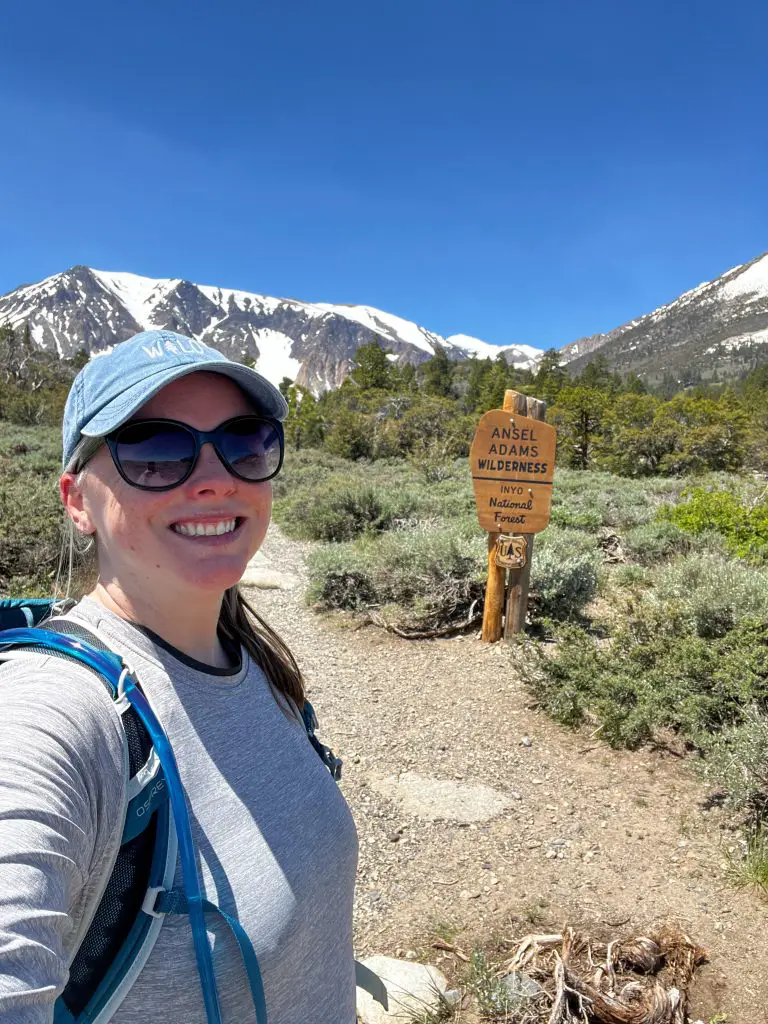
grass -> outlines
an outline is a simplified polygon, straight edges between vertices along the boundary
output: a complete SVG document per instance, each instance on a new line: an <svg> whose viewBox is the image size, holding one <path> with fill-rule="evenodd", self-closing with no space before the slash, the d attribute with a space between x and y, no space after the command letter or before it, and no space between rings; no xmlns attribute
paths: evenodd
<svg viewBox="0 0 768 1024"><path fill-rule="evenodd" d="M429 929L431 934L447 943L453 943L454 939L464 930L464 926L455 923L450 921L436 920Z"/></svg>
<svg viewBox="0 0 768 1024"><path fill-rule="evenodd" d="M731 882L737 886L756 889L764 896L768 896L768 834L763 827L759 827L748 836L746 850L742 857L738 857L732 854L728 854L729 867L728 872Z"/></svg>
<svg viewBox="0 0 768 1024"><path fill-rule="evenodd" d="M417 1010L401 1011L408 1024L444 1024L448 1021L460 1019L460 1009L450 1002L446 1000L441 992L436 991L435 996L437 1004L436 1008L428 1008Z"/></svg>

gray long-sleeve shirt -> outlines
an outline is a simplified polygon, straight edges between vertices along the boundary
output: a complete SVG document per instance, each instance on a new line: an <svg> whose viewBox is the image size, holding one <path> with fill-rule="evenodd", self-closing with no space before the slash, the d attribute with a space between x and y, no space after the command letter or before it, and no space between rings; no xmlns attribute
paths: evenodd
<svg viewBox="0 0 768 1024"><path fill-rule="evenodd" d="M205 896L239 919L254 945L262 973L270 1024L354 1024L355 985L352 943L352 904L357 858L357 835L347 803L307 740L302 724L290 719L278 705L261 670L244 655L240 671L219 673L184 658L87 598L70 615L95 628L133 665L171 741L187 795ZM0 1023L51 1024L54 1001L64 986L83 922L87 922L110 866L121 827L125 776L124 749L120 721L105 689L88 670L61 660L36 656L0 666ZM112 1019L116 1024L145 1024L149 1019L171 1024L206 1024L188 918L169 916L141 975ZM210 923L209 927L224 1022L238 1024L255 1020L241 960L229 931Z"/></svg>

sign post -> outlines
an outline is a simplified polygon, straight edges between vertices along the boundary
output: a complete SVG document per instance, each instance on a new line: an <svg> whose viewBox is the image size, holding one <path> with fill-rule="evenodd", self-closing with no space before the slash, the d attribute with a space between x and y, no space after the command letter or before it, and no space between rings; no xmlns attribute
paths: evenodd
<svg viewBox="0 0 768 1024"><path fill-rule="evenodd" d="M470 453L471 470L480 525L488 532L488 578L481 639L493 642L523 629L526 614L534 535L547 527L550 516L556 442L556 430L544 421L544 403L508 389L505 393L504 408L490 411L483 416L477 428ZM505 573L509 570L509 581L505 615Z"/></svg>

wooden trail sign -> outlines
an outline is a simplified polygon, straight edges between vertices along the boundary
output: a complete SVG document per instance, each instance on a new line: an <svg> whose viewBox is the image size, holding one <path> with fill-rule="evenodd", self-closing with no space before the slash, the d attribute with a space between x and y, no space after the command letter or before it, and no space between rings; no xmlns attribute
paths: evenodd
<svg viewBox="0 0 768 1024"><path fill-rule="evenodd" d="M534 537L549 523L556 447L556 430L544 422L545 404L508 389L505 393L503 409L486 412L477 428L470 455L471 468L479 521L488 532L488 576L483 617L482 640L493 642L523 630L526 616Z"/></svg>
<svg viewBox="0 0 768 1024"><path fill-rule="evenodd" d="M471 468L479 522L488 533L496 532L530 534L539 532L547 526L550 517L556 441L556 431L551 425L531 417L500 409L487 412L482 418L477 428L470 452Z"/></svg>

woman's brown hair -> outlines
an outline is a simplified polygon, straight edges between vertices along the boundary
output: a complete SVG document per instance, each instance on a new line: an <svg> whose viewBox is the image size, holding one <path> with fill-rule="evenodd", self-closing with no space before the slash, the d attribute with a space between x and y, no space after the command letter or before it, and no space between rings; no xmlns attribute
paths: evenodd
<svg viewBox="0 0 768 1024"><path fill-rule="evenodd" d="M238 584L227 589L224 595L219 620L219 628L224 635L242 645L262 670L270 684L277 693L288 697L299 710L303 709L305 700L303 676L289 648L280 637L254 609L244 596Z"/></svg>

